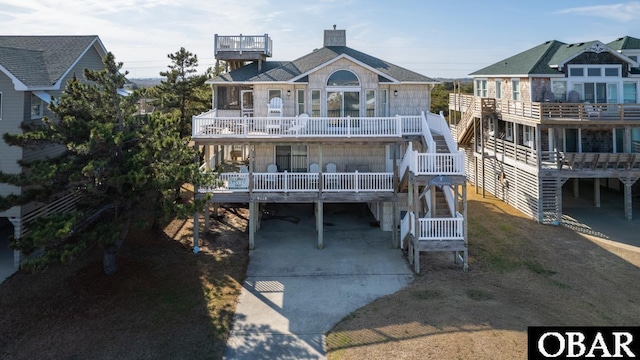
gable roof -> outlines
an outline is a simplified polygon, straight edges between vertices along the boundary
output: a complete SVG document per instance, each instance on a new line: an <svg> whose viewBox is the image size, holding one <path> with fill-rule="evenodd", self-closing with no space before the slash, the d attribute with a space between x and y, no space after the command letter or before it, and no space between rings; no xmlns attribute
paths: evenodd
<svg viewBox="0 0 640 360"><path fill-rule="evenodd" d="M358 63L376 73L386 82L425 83L439 83L436 80L369 55L345 46L326 46L292 61L287 62L267 61L262 63L262 71L258 71L258 66L255 62L207 81L211 84L217 84L233 82L303 82L310 73L332 62L345 58Z"/></svg>
<svg viewBox="0 0 640 360"><path fill-rule="evenodd" d="M525 51L474 72L469 75L474 76L520 75L558 75L563 73L557 69L561 68L565 63L586 51L594 51L598 52L607 51L615 56L633 64L632 60L617 52L615 48L605 45L598 40L574 44L568 44L555 40L551 40Z"/></svg>
<svg viewBox="0 0 640 360"><path fill-rule="evenodd" d="M617 51L623 50L627 50L631 49L640 50L640 39L628 36L624 36L607 44L608 46Z"/></svg>
<svg viewBox="0 0 640 360"><path fill-rule="evenodd" d="M16 90L47 89L56 89L60 87L60 82L90 47L95 46L102 57L106 52L97 35L91 36L0 36L0 70L13 80Z"/></svg>

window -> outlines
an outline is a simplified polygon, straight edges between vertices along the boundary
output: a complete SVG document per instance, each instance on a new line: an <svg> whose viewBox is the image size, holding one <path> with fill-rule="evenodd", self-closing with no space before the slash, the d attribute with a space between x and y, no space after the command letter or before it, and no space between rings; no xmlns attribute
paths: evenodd
<svg viewBox="0 0 640 360"><path fill-rule="evenodd" d="M517 101L521 100L520 95L520 80L512 80L512 99Z"/></svg>
<svg viewBox="0 0 640 360"><path fill-rule="evenodd" d="M557 101L566 101L567 99L567 82L565 81L552 81L552 89L554 96L554 100Z"/></svg>
<svg viewBox="0 0 640 360"><path fill-rule="evenodd" d="M239 97L240 99L240 87L236 86L221 86L217 88L217 108L225 110L239 110L240 108Z"/></svg>
<svg viewBox="0 0 640 360"><path fill-rule="evenodd" d="M388 90L386 89L381 89L380 91L381 95L380 97L381 103L381 116L389 116L388 96Z"/></svg>
<svg viewBox="0 0 640 360"><path fill-rule="evenodd" d="M637 84L634 82L624 82L623 87L623 95L624 103L637 103Z"/></svg>
<svg viewBox="0 0 640 360"><path fill-rule="evenodd" d="M587 76L590 77L601 77L602 75L601 68L597 67L599 68L588 68L587 71Z"/></svg>
<svg viewBox="0 0 640 360"><path fill-rule="evenodd" d="M607 67L605 67L604 70L604 75L607 77L619 77L619 68Z"/></svg>
<svg viewBox="0 0 640 360"><path fill-rule="evenodd" d="M523 125L523 143L524 145L533 149L534 147L534 135L533 128L529 126Z"/></svg>
<svg viewBox="0 0 640 360"><path fill-rule="evenodd" d="M307 172L307 145L275 145L275 162L279 172Z"/></svg>
<svg viewBox="0 0 640 360"><path fill-rule="evenodd" d="M360 83L357 77L353 72L346 70L338 70L329 76L327 83L327 86L359 86Z"/></svg>
<svg viewBox="0 0 640 360"><path fill-rule="evenodd" d="M487 97L487 80L476 80L476 96L481 97Z"/></svg>
<svg viewBox="0 0 640 360"><path fill-rule="evenodd" d="M502 98L502 81L500 80L496 80L495 83L495 93L496 91L495 97L498 99Z"/></svg>
<svg viewBox="0 0 640 360"><path fill-rule="evenodd" d="M584 76L584 68L580 67L570 67L569 70L569 76L574 77L579 77Z"/></svg>
<svg viewBox="0 0 640 360"><path fill-rule="evenodd" d="M326 92L327 117L360 117L360 106L361 102L360 95L360 83L357 77L353 72L346 70L337 70L328 77Z"/></svg>
<svg viewBox="0 0 640 360"><path fill-rule="evenodd" d="M367 90L366 93L366 116L369 117L375 117L376 115L375 111L376 107L376 103L375 90Z"/></svg>
<svg viewBox="0 0 640 360"><path fill-rule="evenodd" d="M297 115L299 115L305 113L305 92L303 89L299 89L296 91L297 103Z"/></svg>
<svg viewBox="0 0 640 360"><path fill-rule="evenodd" d="M513 123L508 122L506 123L505 132L505 140L512 141L513 141Z"/></svg>
<svg viewBox="0 0 640 360"><path fill-rule="evenodd" d="M37 118L42 117L42 100L35 95L31 94L31 117L33 118Z"/></svg>
<svg viewBox="0 0 640 360"><path fill-rule="evenodd" d="M321 105L320 98L320 90L311 90L311 116L316 117L322 116L320 114L321 108L320 103Z"/></svg>
<svg viewBox="0 0 640 360"><path fill-rule="evenodd" d="M272 89L268 90L268 101L276 97L278 97L282 99L282 90L278 89Z"/></svg>

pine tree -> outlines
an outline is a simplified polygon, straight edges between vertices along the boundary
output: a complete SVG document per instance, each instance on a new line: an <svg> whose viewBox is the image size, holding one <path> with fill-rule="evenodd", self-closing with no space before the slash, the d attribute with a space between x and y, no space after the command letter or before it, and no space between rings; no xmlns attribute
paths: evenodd
<svg viewBox="0 0 640 360"><path fill-rule="evenodd" d="M160 107L162 111L169 113L177 114L180 120L180 133L182 137L187 137L191 135L191 117L209 109L211 102L211 89L203 83L210 75L208 71L203 74L197 74L198 59L196 55L182 47L177 52L167 55L171 62L168 66L168 70L160 73L160 75L166 78L157 86L155 90L159 97Z"/></svg>
<svg viewBox="0 0 640 360"><path fill-rule="evenodd" d="M184 213L194 213L192 207L203 204L175 204L177 184L192 181L206 184L205 176L198 171L197 152L188 145L175 126L178 121L159 114L150 118L133 116L135 96L123 97L117 92L125 84L125 75L121 71L122 63L116 64L112 54L108 53L104 60L105 69L98 71L84 69L85 82L75 78L69 81L62 96L49 107L56 117L25 128L23 133L18 135L4 134L5 141L11 145L26 147L59 146L66 150L58 157L21 164L26 171L18 175L0 174L0 181L27 188L19 195L1 199L0 207L6 208L34 201L47 202L63 191L75 191L78 195L77 209L72 212L43 217L29 225L30 233L13 243L14 247L28 254L36 249L43 249L45 254L38 262L43 263L68 260L93 243L100 243L104 248L103 267L106 275L117 273L116 255L133 224L143 224L144 214L149 208L157 214L175 213L180 206Z"/></svg>

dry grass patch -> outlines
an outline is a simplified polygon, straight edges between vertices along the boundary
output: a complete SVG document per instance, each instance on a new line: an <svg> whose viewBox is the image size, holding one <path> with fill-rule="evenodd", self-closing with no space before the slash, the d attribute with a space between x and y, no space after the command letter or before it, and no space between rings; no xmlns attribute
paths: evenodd
<svg viewBox="0 0 640 360"><path fill-rule="evenodd" d="M101 253L96 248L71 264L51 266L44 271L30 274L19 272L0 285L0 358L5 359L214 359L221 358L232 323L232 318L245 274L248 260L247 236L245 232L247 211L243 209L222 209L220 218L212 221L212 234L203 234L200 254L192 254L192 220L174 220L162 231L135 231L131 233L119 255L120 270L115 276L107 277L102 274Z"/></svg>
<svg viewBox="0 0 640 360"><path fill-rule="evenodd" d="M640 253L637 248L589 239L565 228L537 224L499 200L479 196L469 187L469 206L470 272L464 273L454 265L451 254L421 254L422 272L408 288L361 308L327 334L327 346L330 359L436 359L526 359L526 326L550 325L636 325L640 322L639 279L640 273Z"/></svg>

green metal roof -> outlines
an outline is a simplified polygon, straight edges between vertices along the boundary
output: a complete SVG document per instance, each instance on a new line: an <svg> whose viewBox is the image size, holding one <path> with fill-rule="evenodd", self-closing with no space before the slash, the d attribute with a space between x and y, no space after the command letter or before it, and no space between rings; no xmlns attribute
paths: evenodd
<svg viewBox="0 0 640 360"><path fill-rule="evenodd" d="M607 44L608 46L617 51L631 49L636 49L640 50L640 39L628 36L625 36L618 39Z"/></svg>
<svg viewBox="0 0 640 360"><path fill-rule="evenodd" d="M557 69L558 65L567 61L583 52L588 48L595 45L601 46L599 41L591 41L572 44L568 44L555 40L551 40L525 51L476 71L469 75L474 76L520 75L545 75L562 74ZM621 49L640 49L640 39L629 37L624 37L606 45L612 50L616 52Z"/></svg>

